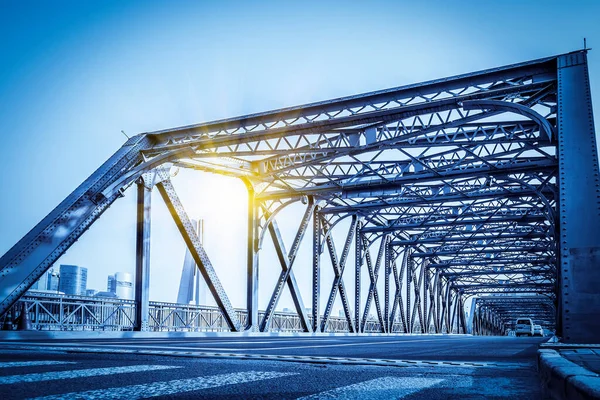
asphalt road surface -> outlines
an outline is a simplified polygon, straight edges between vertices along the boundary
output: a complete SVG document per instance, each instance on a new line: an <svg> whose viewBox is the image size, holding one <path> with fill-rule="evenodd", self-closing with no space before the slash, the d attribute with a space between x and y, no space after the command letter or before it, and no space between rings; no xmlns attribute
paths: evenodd
<svg viewBox="0 0 600 400"><path fill-rule="evenodd" d="M332 398L359 399L477 399L504 398L537 399L542 398L535 366L536 349L543 339L532 338L449 336L338 336L334 337L262 336L162 339L62 340L0 342L0 398L99 399L162 397L171 398L327 399Z"/></svg>

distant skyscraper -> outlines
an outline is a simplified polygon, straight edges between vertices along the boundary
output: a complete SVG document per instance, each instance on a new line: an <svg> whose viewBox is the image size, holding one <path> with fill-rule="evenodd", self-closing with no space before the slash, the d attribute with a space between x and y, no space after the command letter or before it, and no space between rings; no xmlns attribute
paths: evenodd
<svg viewBox="0 0 600 400"><path fill-rule="evenodd" d="M184 304L189 304L194 300L195 305L207 305L206 296L208 288L188 248L185 255L179 289L177 299L177 303ZM193 220L191 221L198 235L201 244L203 244L204 231L203 220L201 219L197 221Z"/></svg>
<svg viewBox="0 0 600 400"><path fill-rule="evenodd" d="M118 298L132 300L134 295L133 290L133 278L132 274L124 272L117 272L113 275L109 275L107 282L107 291L115 294Z"/></svg>
<svg viewBox="0 0 600 400"><path fill-rule="evenodd" d="M49 290L54 291L58 291L59 289L59 275L57 271L53 268L47 272L47 284L46 289Z"/></svg>
<svg viewBox="0 0 600 400"><path fill-rule="evenodd" d="M132 274L124 272L118 272L115 274L116 288L116 294L119 298L124 299L133 300L133 278Z"/></svg>
<svg viewBox="0 0 600 400"><path fill-rule="evenodd" d="M114 275L109 275L107 281L107 291L110 292L117 294L116 293L116 280Z"/></svg>
<svg viewBox="0 0 600 400"><path fill-rule="evenodd" d="M81 267L74 265L60 265L59 286L59 290L69 295L86 295L87 279L87 268Z"/></svg>

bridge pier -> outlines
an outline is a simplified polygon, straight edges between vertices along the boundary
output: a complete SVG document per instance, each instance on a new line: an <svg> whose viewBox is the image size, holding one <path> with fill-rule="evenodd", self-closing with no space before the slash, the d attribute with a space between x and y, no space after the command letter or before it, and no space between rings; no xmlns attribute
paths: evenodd
<svg viewBox="0 0 600 400"><path fill-rule="evenodd" d="M559 294L559 317L564 341L574 343L600 343L600 293L600 186L597 149L587 63L587 55L585 51L558 56L558 135L559 181L560 195L559 203L560 249Z"/></svg>

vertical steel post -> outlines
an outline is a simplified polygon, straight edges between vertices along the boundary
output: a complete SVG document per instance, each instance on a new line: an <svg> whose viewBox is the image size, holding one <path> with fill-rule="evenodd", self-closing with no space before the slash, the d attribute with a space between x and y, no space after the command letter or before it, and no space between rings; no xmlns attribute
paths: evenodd
<svg viewBox="0 0 600 400"><path fill-rule="evenodd" d="M559 315L564 341L574 343L598 343L600 339L600 301L600 213L600 183L598 157L593 116L586 51L579 51L558 57L558 130L560 233L560 254Z"/></svg>
<svg viewBox="0 0 600 400"><path fill-rule="evenodd" d="M246 273L247 285L247 298L246 303L248 315L245 329L251 331L258 331L259 327L258 302L259 259L258 246L258 207L256 203L254 188L250 182L244 181L247 187L248 193L248 208L247 231L247 269Z"/></svg>
<svg viewBox="0 0 600 400"><path fill-rule="evenodd" d="M361 332L360 319L360 302L361 280L361 272L363 259L362 258L362 237L363 233L361 231L362 226L362 222L358 221L356 226L355 247L355 316L355 328L357 334Z"/></svg>
<svg viewBox="0 0 600 400"><path fill-rule="evenodd" d="M313 332L319 332L320 320L320 265L321 243L321 228L319 211L320 207L316 205L313 214L313 241L312 290L312 326Z"/></svg>
<svg viewBox="0 0 600 400"><path fill-rule="evenodd" d="M385 247L384 266L384 289L385 293L384 306L384 312L385 332L390 333L390 322L389 318L390 314L389 304L390 300L390 285L391 259L391 252L392 250L389 244L389 236L386 235L382 240Z"/></svg>
<svg viewBox="0 0 600 400"><path fill-rule="evenodd" d="M412 278L413 260L412 256L408 247L405 250L407 253L406 284L407 303L406 312L407 333L412 333L411 308L411 286Z"/></svg>
<svg viewBox="0 0 600 400"><path fill-rule="evenodd" d="M135 290L136 312L135 324L134 329L137 331L148 331L149 309L149 284L150 262L150 248L151 208L151 200L152 188L145 185L144 178L140 178L137 183L137 213L136 236L136 283Z"/></svg>

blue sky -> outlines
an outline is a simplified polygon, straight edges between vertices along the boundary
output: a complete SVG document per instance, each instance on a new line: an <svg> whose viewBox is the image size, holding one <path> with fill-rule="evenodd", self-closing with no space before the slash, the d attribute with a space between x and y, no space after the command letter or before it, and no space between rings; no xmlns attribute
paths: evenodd
<svg viewBox="0 0 600 400"><path fill-rule="evenodd" d="M432 79L581 49L584 35L590 47L600 46L599 1L459 1L286 2L118 1L87 2L75 1L38 2L0 0L0 124L3 140L0 149L0 228L0 253L4 253L105 160L125 141L122 131L132 134L255 112ZM243 185L210 176L182 172L175 182L191 215L207 218L207 248L218 271L228 276L233 271L240 279L222 279L235 306L243 306L245 282L241 273L245 267L245 203ZM59 262L78 264L89 268L89 288L103 289L107 275L116 271L133 271L134 253L135 194L128 192ZM158 196L154 200L151 299L174 302L185 247ZM265 306L278 270L267 248L261 262L261 307ZM600 87L600 49L589 52L592 93L598 111ZM303 246L297 276L308 304L310 273L306 259L309 249ZM296 223L293 218L296 207L281 225L288 236ZM226 191L229 207L224 207L219 192ZM289 307L289 297L283 297L281 304Z"/></svg>

